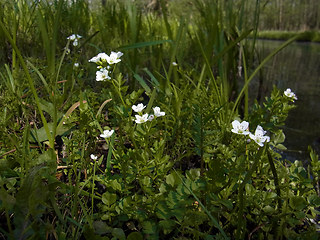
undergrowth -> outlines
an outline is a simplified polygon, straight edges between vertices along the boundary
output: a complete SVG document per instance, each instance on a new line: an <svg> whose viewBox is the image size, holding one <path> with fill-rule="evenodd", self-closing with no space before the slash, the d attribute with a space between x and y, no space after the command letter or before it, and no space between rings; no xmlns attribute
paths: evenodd
<svg viewBox="0 0 320 240"><path fill-rule="evenodd" d="M298 98L292 91L274 88L270 96L249 106L249 86L254 77L269 59L297 38L291 38L253 69L254 47L246 42L247 36L257 28L245 22L243 1L238 1L236 6L223 1L191 0L193 14L179 14L164 1L159 1L160 8L152 11L127 1L106 1L105 5L92 7L85 0L71 1L1 1L0 45L5 49L1 54L0 114L0 239L270 239L317 239L317 224L320 202L319 182L320 166L317 154L310 148L310 165L306 168L300 161L289 162L281 156L285 136L281 128ZM256 11L252 19L258 19Z"/></svg>

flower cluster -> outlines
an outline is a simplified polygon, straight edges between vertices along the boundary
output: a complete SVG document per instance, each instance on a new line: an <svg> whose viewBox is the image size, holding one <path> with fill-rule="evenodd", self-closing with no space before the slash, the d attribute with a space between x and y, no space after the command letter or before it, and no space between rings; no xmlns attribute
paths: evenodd
<svg viewBox="0 0 320 240"><path fill-rule="evenodd" d="M89 62L93 62L99 64L97 65L102 65L102 64L107 62L110 65L115 64L121 61L120 57L124 54L121 52L114 52L112 50L110 56L103 52L104 53L100 53L96 56L90 59Z"/></svg>
<svg viewBox="0 0 320 240"><path fill-rule="evenodd" d="M269 136L265 136L266 133L260 125L258 125L256 129L254 134L253 134L248 130L249 128L249 123L245 121L241 122L241 124L238 120L234 120L232 123L232 125L233 129L231 131L234 133L244 135L249 135L250 138L256 142L259 146L263 147L265 142L269 142L270 141L270 137Z"/></svg>
<svg viewBox="0 0 320 240"><path fill-rule="evenodd" d="M83 37L77 34L73 34L68 37L67 38L68 40L73 41L73 46L78 46L78 40L82 38Z"/></svg>
<svg viewBox="0 0 320 240"><path fill-rule="evenodd" d="M112 51L110 55L108 55L105 53L100 53L96 56L90 59L89 62L92 62L97 64L99 69L96 73L96 81L103 81L111 78L109 75L110 64L111 65L115 64L121 61L120 57L124 54L121 52L114 52Z"/></svg>
<svg viewBox="0 0 320 240"><path fill-rule="evenodd" d="M292 89L289 88L284 91L284 95L293 100L293 101L298 99L295 93L290 90Z"/></svg>
<svg viewBox="0 0 320 240"><path fill-rule="evenodd" d="M153 117L158 117L165 116L165 112L161 112L160 107L157 107L157 106L153 108L154 114L150 114L150 115L147 113L142 115L142 112L143 110L146 106L143 105L143 103L139 103L138 105L133 105L132 108L133 111L139 113L139 115L135 115L135 119L136 118L134 121L139 124L144 123L148 121L151 121L155 118Z"/></svg>

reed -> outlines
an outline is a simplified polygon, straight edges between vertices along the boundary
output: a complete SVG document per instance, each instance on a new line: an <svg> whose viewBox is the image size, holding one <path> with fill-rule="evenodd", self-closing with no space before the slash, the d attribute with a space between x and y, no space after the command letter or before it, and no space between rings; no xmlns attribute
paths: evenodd
<svg viewBox="0 0 320 240"><path fill-rule="evenodd" d="M283 125L296 99L294 93L275 89L263 104L250 105L249 85L268 60L298 37L290 39L264 59L258 67L254 67L255 55L255 41L247 41L248 37L256 39L260 12L260 1L255 1L254 9L245 0L231 1L216 0L169 1L161 0L149 5L142 1L105 1L67 0L37 1L20 0L12 1L0 0L0 48L0 105L4 112L0 116L0 231L7 239L110 239L158 239L167 238L210 239L277 238L316 237L316 225L311 224L318 214L319 200L318 192L319 178L319 162L314 151L310 149L312 162L308 174L300 162L285 163L278 152L283 148L284 135L279 127ZM98 61L96 55L104 57Z"/></svg>

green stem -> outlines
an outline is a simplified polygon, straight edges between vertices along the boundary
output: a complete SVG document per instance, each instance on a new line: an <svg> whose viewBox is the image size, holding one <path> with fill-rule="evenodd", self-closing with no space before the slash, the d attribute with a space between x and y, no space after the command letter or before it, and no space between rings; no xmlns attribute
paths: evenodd
<svg viewBox="0 0 320 240"><path fill-rule="evenodd" d="M245 90L244 95L245 93L244 110L244 117L246 118L248 117L249 101L249 94L248 87L246 87ZM247 69L246 58L242 44L240 42L241 46L242 57L244 73L245 84L247 83L248 79Z"/></svg>
<svg viewBox="0 0 320 240"><path fill-rule="evenodd" d="M16 69L16 53L14 47L12 50L12 70L13 76L17 76L15 75ZM15 45L16 43L17 27L17 22L16 17L14 17L13 30L13 41Z"/></svg>
<svg viewBox="0 0 320 240"><path fill-rule="evenodd" d="M245 184L248 182L256 168L266 148L266 146L264 147L259 149L258 153L257 154L254 159L254 162L251 168L247 174L246 175L242 183L239 188L239 194L238 192L239 202L238 222L238 226L235 239L244 239L243 233L243 229L245 222L243 218L244 208L244 192Z"/></svg>
<svg viewBox="0 0 320 240"><path fill-rule="evenodd" d="M281 193L279 183L278 175L274 164L273 159L269 150L267 150L267 153L268 159L272 173L274 178L274 182L276 190L278 203L278 209L282 209ZM276 234L277 232L276 239L280 239L279 238L280 231L277 230L278 226L278 217L276 217L276 218L273 222L273 229Z"/></svg>

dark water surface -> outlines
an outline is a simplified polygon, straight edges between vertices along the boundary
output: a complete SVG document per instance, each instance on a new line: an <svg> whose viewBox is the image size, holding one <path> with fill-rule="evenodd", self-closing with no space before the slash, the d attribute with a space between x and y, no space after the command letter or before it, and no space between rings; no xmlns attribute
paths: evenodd
<svg viewBox="0 0 320 240"><path fill-rule="evenodd" d="M289 88L296 93L298 99L295 103L297 107L291 111L287 120L284 130L286 137L285 146L289 149L286 153L287 158L291 160L304 160L308 155L308 145L311 145L320 154L320 43L307 43L295 42L285 48L269 61L262 70L263 84L264 93L269 94L274 84L279 88L284 90ZM257 48L261 57L266 56L283 43L282 41L258 40L257 44Z"/></svg>

